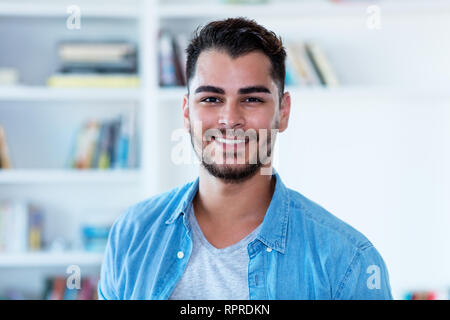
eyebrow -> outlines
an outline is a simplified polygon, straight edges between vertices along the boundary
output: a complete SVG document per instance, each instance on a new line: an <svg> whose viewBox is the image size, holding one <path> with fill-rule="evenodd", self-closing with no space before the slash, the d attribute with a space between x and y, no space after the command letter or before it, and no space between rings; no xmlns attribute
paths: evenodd
<svg viewBox="0 0 450 320"><path fill-rule="evenodd" d="M241 88L238 91L239 94L260 93L266 93L270 94L271 92L267 87L263 86L251 86L247 87ZM211 92L219 94L225 94L225 90L219 87L206 85L208 86L202 86L198 87L195 91L195 93L207 92Z"/></svg>
<svg viewBox="0 0 450 320"><path fill-rule="evenodd" d="M258 93L266 93L270 94L271 92L267 87L263 86L249 86L251 87L247 87L239 89L238 93L241 94Z"/></svg>
<svg viewBox="0 0 450 320"><path fill-rule="evenodd" d="M225 94L225 91L221 88L213 86L206 85L208 86L202 86L198 87L195 91L195 93L207 92L211 92L221 94Z"/></svg>

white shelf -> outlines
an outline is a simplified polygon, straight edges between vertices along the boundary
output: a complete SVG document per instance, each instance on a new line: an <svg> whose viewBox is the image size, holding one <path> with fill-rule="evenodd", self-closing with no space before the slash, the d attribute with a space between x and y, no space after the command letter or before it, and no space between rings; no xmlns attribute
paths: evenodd
<svg viewBox="0 0 450 320"><path fill-rule="evenodd" d="M134 0L126 1L110 1L107 6L104 3L97 1L80 0L75 2L74 1L44 0L38 2L29 0L9 0L0 2L0 16L25 17L68 17L67 8L72 5L77 5L80 9L81 17L101 18L132 19L139 17L139 10L138 1Z"/></svg>
<svg viewBox="0 0 450 320"><path fill-rule="evenodd" d="M86 169L86 170L43 169L39 170L29 169L5 169L0 171L0 184L30 184L53 183L112 183L116 184L121 183L137 183L140 178L140 171L136 169L118 170L113 169L109 170Z"/></svg>
<svg viewBox="0 0 450 320"><path fill-rule="evenodd" d="M103 253L87 252L77 251L79 252L40 252L18 253L0 253L0 267L40 267L63 266L75 265L86 266L100 266L103 258Z"/></svg>
<svg viewBox="0 0 450 320"><path fill-rule="evenodd" d="M158 89L158 96L160 100L165 101L182 101L183 97L187 92L187 91L186 87L169 87L167 88L162 88Z"/></svg>
<svg viewBox="0 0 450 320"><path fill-rule="evenodd" d="M185 3L161 5L159 9L160 18L203 18L236 16L263 17L293 18L306 17L347 17L352 16L361 18L365 18L367 7L371 5L378 5L384 14L391 15L409 15L429 13L450 13L450 3L445 0L437 0L425 1L419 0L397 1L368 1L341 3L334 3L326 1L320 1L315 0L301 2L273 1L269 4L242 5L236 4L200 3L189 4Z"/></svg>
<svg viewBox="0 0 450 320"><path fill-rule="evenodd" d="M59 88L43 87L21 86L13 86L9 87L5 86L0 86L0 101L107 101L138 101L140 98L140 89L136 88Z"/></svg>
<svg viewBox="0 0 450 320"><path fill-rule="evenodd" d="M295 18L300 17L335 16L356 16L365 15L367 7L372 4L380 6L385 14L398 14L405 15L419 13L450 13L450 3L445 0L426 0L390 1L386 0L377 2L367 1L343 3L338 4L326 1L320 1L316 0L299 2L277 1L273 0L272 3L259 5L237 5L220 3L220 1L211 1L207 3L184 2L164 4L164 0L158 9L159 18L188 18L228 16L240 16L245 15L253 17L286 17ZM30 0L5 0L0 3L0 16L21 17L68 17L67 8L71 5L75 4L80 7L82 17L97 18L136 19L140 16L140 0L118 0L110 1L106 7L101 1L91 0L80 0L75 2L67 0L42 0L38 2Z"/></svg>

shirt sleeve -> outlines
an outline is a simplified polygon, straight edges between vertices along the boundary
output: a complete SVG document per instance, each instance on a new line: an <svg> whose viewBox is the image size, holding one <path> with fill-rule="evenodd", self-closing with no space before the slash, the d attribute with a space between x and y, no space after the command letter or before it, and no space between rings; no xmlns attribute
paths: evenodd
<svg viewBox="0 0 450 320"><path fill-rule="evenodd" d="M355 253L350 264L345 273L342 280L339 285L334 299L343 300L393 300L392 296L388 272L387 268L381 256L372 244L371 246L363 249L358 249Z"/></svg>
<svg viewBox="0 0 450 320"><path fill-rule="evenodd" d="M106 248L105 253L101 267L100 278L98 284L97 291L99 300L116 300L121 299L117 293L117 284L116 279L117 267L115 262L117 259L116 255L117 241L117 221L111 229L108 240Z"/></svg>

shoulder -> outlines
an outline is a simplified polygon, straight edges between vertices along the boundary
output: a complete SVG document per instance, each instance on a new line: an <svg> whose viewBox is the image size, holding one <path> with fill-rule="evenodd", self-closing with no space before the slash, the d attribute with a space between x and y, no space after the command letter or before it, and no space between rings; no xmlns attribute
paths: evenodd
<svg viewBox="0 0 450 320"><path fill-rule="evenodd" d="M337 217L320 205L294 190L288 188L290 207L292 211L290 216L294 221L299 220L307 232L311 235L336 241L335 243L341 243L359 250L363 250L372 246L372 243L363 234L347 223Z"/></svg>
<svg viewBox="0 0 450 320"><path fill-rule="evenodd" d="M320 261L319 265L326 269L333 288L333 295L335 299L392 299L387 268L383 259L380 254L366 236L345 222L335 216L318 204L295 191L289 189L289 201L291 210L290 219L294 226L291 230L295 238L305 244L304 252L309 253L313 259ZM377 280L374 289L366 283L372 279L371 275L375 275Z"/></svg>
<svg viewBox="0 0 450 320"><path fill-rule="evenodd" d="M134 233L143 230L148 231L165 223L177 208L194 182L190 182L183 185L178 186L169 190L146 199L131 206L117 218L113 225L112 232L116 232L120 230L121 233L133 232Z"/></svg>

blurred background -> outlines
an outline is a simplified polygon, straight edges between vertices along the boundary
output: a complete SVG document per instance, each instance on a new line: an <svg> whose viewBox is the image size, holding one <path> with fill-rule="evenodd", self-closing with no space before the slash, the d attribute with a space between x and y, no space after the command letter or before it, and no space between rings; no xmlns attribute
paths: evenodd
<svg viewBox="0 0 450 320"><path fill-rule="evenodd" d="M190 150L190 141L182 129L181 101L185 92L184 49L196 27L218 18L245 16L253 19L282 36L288 51L286 84L293 101L288 131L279 135L275 155L275 166L286 184L322 206L366 235L382 255L388 268L395 299L449 299L450 288L450 0L337 1L319 0L284 1L266 0L159 1L119 0L41 1L1 0L0 10L0 299L95 299L98 276L109 229L112 223L128 206L197 177L197 165L192 163L193 155L179 157L180 150Z"/></svg>

